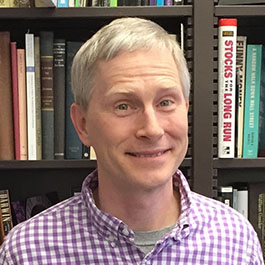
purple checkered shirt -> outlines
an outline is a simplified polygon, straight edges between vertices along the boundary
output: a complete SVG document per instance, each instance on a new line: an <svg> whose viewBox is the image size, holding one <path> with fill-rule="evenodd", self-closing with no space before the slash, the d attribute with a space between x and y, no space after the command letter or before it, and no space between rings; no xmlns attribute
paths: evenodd
<svg viewBox="0 0 265 265"><path fill-rule="evenodd" d="M93 172L85 179L81 193L54 206L12 229L1 248L0 253L0 265L7 265L46 265L102 264L106 265L145 264L168 264L191 265L202 264L221 265L254 264L259 265L263 264L261 249L255 232L247 220L239 213L219 202L202 196L191 191L183 174L178 170L174 176L174 187L179 190L181 198L181 214L177 223L172 231L158 241L154 249L146 255L134 244L134 233L124 222L101 211L95 205L91 192L97 185L97 171Z"/></svg>

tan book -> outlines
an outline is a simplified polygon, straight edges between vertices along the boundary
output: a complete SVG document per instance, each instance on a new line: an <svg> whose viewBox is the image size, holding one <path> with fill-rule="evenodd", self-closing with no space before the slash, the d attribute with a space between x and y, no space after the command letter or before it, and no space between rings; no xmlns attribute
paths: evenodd
<svg viewBox="0 0 265 265"><path fill-rule="evenodd" d="M0 130L0 160L14 160L14 149L13 128L13 124L12 101L12 95L11 72L11 68L10 45L10 32L0 32L0 70L1 68L0 75L0 97L1 101L0 108L0 125L1 123Z"/></svg>
<svg viewBox="0 0 265 265"><path fill-rule="evenodd" d="M26 92L26 80L25 59L25 50L23 49L17 49L17 56L18 78L18 88L19 94L18 92L19 97L18 102L19 100L19 124L20 144L20 160L27 160L28 156L27 149L27 113Z"/></svg>
<svg viewBox="0 0 265 265"><path fill-rule="evenodd" d="M36 117L36 138L37 156L36 160L41 160L42 158L42 131L41 110L41 87L40 66L40 37L36 36L34 38L34 50L35 70L35 93L36 99L35 97Z"/></svg>
<svg viewBox="0 0 265 265"><path fill-rule="evenodd" d="M15 8L19 8L19 0L9 0L10 2L10 7Z"/></svg>
<svg viewBox="0 0 265 265"><path fill-rule="evenodd" d="M1 0L0 3L0 8L7 8L11 7L10 0Z"/></svg>

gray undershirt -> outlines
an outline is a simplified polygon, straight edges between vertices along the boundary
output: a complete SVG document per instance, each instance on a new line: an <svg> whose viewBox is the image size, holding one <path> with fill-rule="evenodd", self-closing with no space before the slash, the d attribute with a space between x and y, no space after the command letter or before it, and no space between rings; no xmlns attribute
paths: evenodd
<svg viewBox="0 0 265 265"><path fill-rule="evenodd" d="M134 232L135 236L135 240L134 241L137 247L141 249L145 254L147 254L153 250L157 242L169 232L172 230L175 225L176 224L172 225L172 226L161 229L162 230L148 231Z"/></svg>

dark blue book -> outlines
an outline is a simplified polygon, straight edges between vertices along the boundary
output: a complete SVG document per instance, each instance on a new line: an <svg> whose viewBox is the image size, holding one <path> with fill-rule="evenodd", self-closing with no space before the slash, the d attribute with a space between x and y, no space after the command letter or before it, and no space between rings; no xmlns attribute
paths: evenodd
<svg viewBox="0 0 265 265"><path fill-rule="evenodd" d="M66 132L65 139L65 158L68 159L82 159L83 153L82 143L81 142L79 138L71 120L70 113L70 108L72 104L74 101L74 97L72 92L71 79L71 70L73 59L75 55L83 43L81 42L74 42L68 41L66 44L66 108L65 113L66 117L65 122L66 122L65 127L65 134Z"/></svg>

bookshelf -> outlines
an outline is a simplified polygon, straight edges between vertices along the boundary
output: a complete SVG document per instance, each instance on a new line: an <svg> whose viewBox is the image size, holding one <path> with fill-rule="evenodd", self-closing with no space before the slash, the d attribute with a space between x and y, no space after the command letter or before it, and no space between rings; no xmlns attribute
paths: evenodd
<svg viewBox="0 0 265 265"><path fill-rule="evenodd" d="M192 87L190 103L189 120L190 129L189 134L190 141L188 155L180 167L189 178L193 190L210 197L215 197L217 185L221 183L226 184L232 179L240 179L240 175L244 171L244 180L253 181L252 175L257 175L257 181L265 181L262 175L265 168L265 158L251 159L217 159L217 152L217 42L217 19L223 17L236 17L239 21L238 32L247 34L252 41L256 40L265 44L265 35L263 34L265 26L265 5L239 6L217 6L218 1L206 0L188 0L184 6L162 7L128 7L106 8L100 7L78 8L65 8L61 9L51 8L29 9L25 8L17 9L10 8L0 9L0 31L8 30L17 41L24 41L24 34L27 29L37 33L41 30L51 29L58 38L67 36L71 40L85 40L104 24L117 17L124 16L138 16L148 18L157 22L170 32L177 33L179 23L185 23L185 51L192 78ZM0 188L10 188L11 199L31 195L35 192L48 191L55 188L60 191L61 199L66 198L70 193L71 187L80 185L85 176L96 167L96 162L85 160L69 160L55 161L0 161Z"/></svg>

